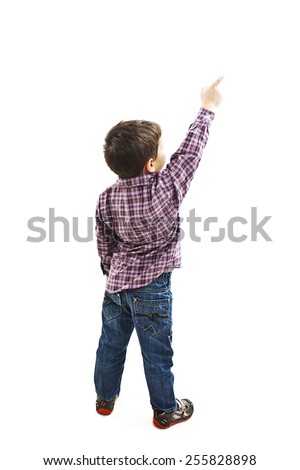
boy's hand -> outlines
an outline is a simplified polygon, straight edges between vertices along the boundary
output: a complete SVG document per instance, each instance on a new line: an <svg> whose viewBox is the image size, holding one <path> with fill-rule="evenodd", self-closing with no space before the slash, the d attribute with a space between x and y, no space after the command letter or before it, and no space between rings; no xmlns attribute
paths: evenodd
<svg viewBox="0 0 300 470"><path fill-rule="evenodd" d="M220 104L222 100L222 96L220 92L217 87L218 87L219 83L223 80L223 76L219 78L209 87L204 87L201 92L202 106L203 107L207 109L212 111L213 110Z"/></svg>

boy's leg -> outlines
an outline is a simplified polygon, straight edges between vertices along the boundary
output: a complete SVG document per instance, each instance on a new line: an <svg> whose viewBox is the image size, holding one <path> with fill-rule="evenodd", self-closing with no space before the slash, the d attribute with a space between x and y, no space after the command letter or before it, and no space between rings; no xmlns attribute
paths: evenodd
<svg viewBox="0 0 300 470"><path fill-rule="evenodd" d="M110 400L119 395L122 376L128 343L134 327L130 311L127 303L126 292L114 293L109 293L105 291L102 307L102 331L96 355L96 360L94 376L95 387L98 397L104 400Z"/></svg>
<svg viewBox="0 0 300 470"><path fill-rule="evenodd" d="M176 409L177 405L173 389L174 377L171 369L173 365L173 352L171 343L172 337L172 295L170 287L170 277L171 273L165 273L152 283L147 286L129 291L134 321L143 356L144 367L150 398L151 405L154 410L161 410L168 413Z"/></svg>

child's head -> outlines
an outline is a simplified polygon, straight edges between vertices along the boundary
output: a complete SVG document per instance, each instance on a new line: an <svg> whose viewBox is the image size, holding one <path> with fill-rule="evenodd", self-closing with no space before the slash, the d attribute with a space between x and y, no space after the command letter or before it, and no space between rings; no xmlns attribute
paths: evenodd
<svg viewBox="0 0 300 470"><path fill-rule="evenodd" d="M110 169L120 177L125 178L132 178L148 172L155 172L160 171L165 162L165 158L162 152L161 129L159 125L151 121L135 120L129 121L122 121L111 129L106 136L104 147L104 154L106 162Z"/></svg>

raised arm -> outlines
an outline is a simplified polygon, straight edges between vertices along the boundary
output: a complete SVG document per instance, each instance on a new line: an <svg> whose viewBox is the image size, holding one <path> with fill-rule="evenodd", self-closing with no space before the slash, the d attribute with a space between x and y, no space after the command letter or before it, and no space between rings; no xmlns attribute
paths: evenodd
<svg viewBox="0 0 300 470"><path fill-rule="evenodd" d="M215 115L213 111L222 101L222 96L217 88L223 77L219 77L211 86L202 89L201 94L202 105L197 115L195 120L190 126L187 135L177 150L171 157L170 161L164 170L158 174L158 179L157 190L162 190L164 194L172 203L177 208L178 208L186 194L201 159L203 151L206 145L209 134L209 127Z"/></svg>

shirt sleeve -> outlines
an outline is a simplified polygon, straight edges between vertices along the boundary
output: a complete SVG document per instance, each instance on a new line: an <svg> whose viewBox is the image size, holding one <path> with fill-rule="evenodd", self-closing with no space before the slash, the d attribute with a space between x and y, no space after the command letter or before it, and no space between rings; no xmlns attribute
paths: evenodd
<svg viewBox="0 0 300 470"><path fill-rule="evenodd" d="M101 269L104 275L108 275L109 273L112 256L117 243L114 237L113 231L102 220L99 208L99 201L96 208L95 219L96 223L95 227L97 246L98 254L100 257L100 263Z"/></svg>
<svg viewBox="0 0 300 470"><path fill-rule="evenodd" d="M160 189L164 196L169 199L177 209L180 205L188 190L191 182L197 169L209 136L209 128L212 121L214 119L215 113L205 108L201 108L198 113L195 120L190 126L185 138L176 152L172 155L170 160L165 169L159 172L156 189Z"/></svg>

